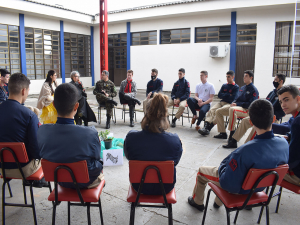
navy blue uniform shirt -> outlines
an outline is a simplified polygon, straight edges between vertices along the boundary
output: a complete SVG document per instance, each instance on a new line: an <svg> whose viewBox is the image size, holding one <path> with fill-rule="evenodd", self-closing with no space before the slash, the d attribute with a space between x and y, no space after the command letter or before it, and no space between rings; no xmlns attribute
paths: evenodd
<svg viewBox="0 0 300 225"><path fill-rule="evenodd" d="M146 96L151 92L152 92L152 97L155 92L157 92L155 93L162 92L163 90L163 81L161 79L157 78L155 81L151 80L149 81L147 85Z"/></svg>
<svg viewBox="0 0 300 225"><path fill-rule="evenodd" d="M218 98L222 99L220 100L226 102L230 104L236 99L239 90L239 86L235 83L231 83L233 84L225 83L227 84L223 84L218 94Z"/></svg>
<svg viewBox="0 0 300 225"><path fill-rule="evenodd" d="M277 120L280 120L284 115L285 117L285 115L284 111L283 111L278 99L277 90L278 89L274 89L274 90L270 92L266 98L266 99L272 103L274 110L274 115L275 115Z"/></svg>
<svg viewBox="0 0 300 225"><path fill-rule="evenodd" d="M250 191L242 189L242 185L246 176L250 168L263 169L269 169L278 167L280 165L287 163L289 158L289 147L287 141L282 137L274 136L273 132L270 131L263 134L257 136L251 141L250 141L238 148L225 158L221 163L218 170L219 174L219 182L222 188L227 191L231 193L238 194L246 194ZM265 188L259 188L255 191L261 191Z"/></svg>
<svg viewBox="0 0 300 225"><path fill-rule="evenodd" d="M89 177L90 181L87 183L79 183L79 188L85 188L91 184L100 174L103 168L102 164L100 162L100 155L101 147L99 139L97 130L93 127L78 126L74 124L74 120L70 119L62 118L58 117L56 124L45 124L40 127L38 131L38 145L41 152L41 157L51 162L58 163L71 163L86 160L88 169ZM62 186L68 188L74 188L73 183L66 182L62 183L58 183Z"/></svg>
<svg viewBox="0 0 300 225"><path fill-rule="evenodd" d="M40 153L37 142L37 133L39 125L39 121L35 113L19 103L20 102L13 100L9 99L1 104L0 105L0 142L24 142L29 159L28 163L21 163L21 167L23 167L29 163L32 159L40 159ZM15 163L7 163L5 167L8 169L16 169L17 167Z"/></svg>
<svg viewBox="0 0 300 225"><path fill-rule="evenodd" d="M171 99L173 100L179 98L180 98L180 101L186 100L190 95L190 85L188 81L183 77L184 78L180 79L174 83L173 88L171 94Z"/></svg>
<svg viewBox="0 0 300 225"><path fill-rule="evenodd" d="M242 86L239 90L238 96L237 96L236 100L232 101L238 106L240 106L246 109L248 109L250 105L254 100L258 99L259 95L259 93L257 89L253 84L254 83L250 83L250 84Z"/></svg>
<svg viewBox="0 0 300 225"><path fill-rule="evenodd" d="M173 134L168 132L154 133L144 130L140 131L132 130L128 132L128 133L124 142L124 151L125 155L128 160L154 161L167 161L169 160L174 161L174 167L177 165L178 164L182 154L182 145L180 140L177 134ZM143 185L142 193L145 194L158 195L162 194L161 189L159 184L154 184L148 183ZM176 182L176 172L175 167L174 170L174 184L164 184L164 186L166 193L170 192L173 189ZM138 191L139 184L132 184L133 188Z"/></svg>
<svg viewBox="0 0 300 225"><path fill-rule="evenodd" d="M289 169L294 172L295 175L300 178L300 152L299 148L300 144L300 115L298 111L296 115L294 115L294 120L292 124L291 125L291 133L289 151L289 160L288 165L289 163Z"/></svg>

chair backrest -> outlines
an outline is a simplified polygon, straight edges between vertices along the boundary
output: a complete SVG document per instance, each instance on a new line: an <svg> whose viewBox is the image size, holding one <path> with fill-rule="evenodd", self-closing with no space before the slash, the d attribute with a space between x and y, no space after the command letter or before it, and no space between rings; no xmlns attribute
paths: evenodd
<svg viewBox="0 0 300 225"><path fill-rule="evenodd" d="M89 177L87 165L86 160L72 163L54 163L49 161L45 159L41 159L43 160L41 161L45 179L47 181L55 181L54 178L55 171L57 167L61 166L65 166L72 170L76 179L77 183L85 183L89 182ZM65 169L59 169L57 172L57 182L73 182L73 180L70 174L70 172Z"/></svg>
<svg viewBox="0 0 300 225"><path fill-rule="evenodd" d="M165 183L173 183L174 179L174 162L172 161L146 161L130 160L129 163L129 179L131 183L140 183L145 169L150 166L153 166L158 168L160 172L162 178L162 182ZM144 183L159 183L157 172L155 169L150 168L147 173L145 179Z"/></svg>
<svg viewBox="0 0 300 225"><path fill-rule="evenodd" d="M284 176L288 170L289 168L288 164L283 164L285 165L281 165L276 168L270 169L251 169L249 170L247 175L242 186L243 189L246 190L251 190L254 185L260 177L269 172L274 171L278 174L279 177L277 183L275 184L280 184L282 181ZM256 188L258 188L272 186L276 178L276 176L275 174L271 174L271 175L264 177L259 183Z"/></svg>
<svg viewBox="0 0 300 225"><path fill-rule="evenodd" d="M11 151L14 152L17 159L19 163L26 163L29 161L25 145L23 142L0 142L0 147L1 155L3 152L3 162L16 162L16 161L11 152ZM1 161L1 157L0 159Z"/></svg>

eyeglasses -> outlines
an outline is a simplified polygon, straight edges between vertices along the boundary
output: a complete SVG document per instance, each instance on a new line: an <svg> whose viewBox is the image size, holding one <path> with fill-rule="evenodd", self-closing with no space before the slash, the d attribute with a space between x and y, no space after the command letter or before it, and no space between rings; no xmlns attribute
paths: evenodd
<svg viewBox="0 0 300 225"><path fill-rule="evenodd" d="M78 76L73 76L76 77L80 77Z"/></svg>

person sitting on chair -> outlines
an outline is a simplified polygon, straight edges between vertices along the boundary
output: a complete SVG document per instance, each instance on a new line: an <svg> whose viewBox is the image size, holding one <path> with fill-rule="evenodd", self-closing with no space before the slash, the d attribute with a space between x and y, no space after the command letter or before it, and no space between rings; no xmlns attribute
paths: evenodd
<svg viewBox="0 0 300 225"><path fill-rule="evenodd" d="M219 108L226 107L226 105L230 105L235 99L237 95L239 90L239 86L234 82L234 78L235 74L234 72L230 70L226 74L227 83L222 85L221 89L220 89L217 97L221 99L220 102L216 103L208 112L206 116L206 119L204 124L204 128L198 130L198 134L199 133L204 136L209 134L214 125L217 124L216 117L216 112Z"/></svg>
<svg viewBox="0 0 300 225"><path fill-rule="evenodd" d="M272 129L272 122L274 122L276 117L274 116L272 104L266 100L259 99L252 102L249 108L250 123L252 123L258 135L252 140L238 148L227 156L220 164L219 168L215 167L201 166L197 175L196 182L192 195L193 196L188 197L188 203L202 212L205 206L203 205L205 188L208 182L211 182L225 190L233 194L247 194L251 191L242 189L243 182L250 168L263 169L268 169L277 167L288 162L289 154L288 144L283 137L274 136ZM223 204L217 196L214 203L214 208L218 208ZM255 191L262 191L263 188L259 188Z"/></svg>
<svg viewBox="0 0 300 225"><path fill-rule="evenodd" d="M0 69L0 74L1 72L0 76L1 80L0 78L0 104L4 101L6 101L9 96L8 84L10 76L10 72L5 69Z"/></svg>
<svg viewBox="0 0 300 225"><path fill-rule="evenodd" d="M300 94L299 90L296 86L292 85L287 85L279 89L277 93L278 93L279 102L283 110L287 114L292 114L294 118L291 123L290 132L285 137L290 144L289 147L289 158L288 162L289 166L289 172L285 175L284 180L295 185L300 186L300 153L299 149L300 143L300 98L299 94ZM285 126L281 124L277 124L278 127Z"/></svg>
<svg viewBox="0 0 300 225"><path fill-rule="evenodd" d="M95 88L93 91L93 94L96 95L96 98L99 105L101 104L105 104L107 120L106 123L106 129L110 129L110 121L113 114L112 113L113 105L117 106L117 102L111 98L116 97L117 93L114 83L110 80L109 79L109 72L105 70L103 70L101 74L101 80L96 83Z"/></svg>
<svg viewBox="0 0 300 225"><path fill-rule="evenodd" d="M144 115L146 112L146 108L147 104L151 98L153 98L155 93L158 93L163 91L163 81L161 79L157 78L158 74L158 70L156 69L152 69L151 72L151 79L148 83L147 85L146 96L147 97L143 102L143 107Z"/></svg>
<svg viewBox="0 0 300 225"><path fill-rule="evenodd" d="M207 82L208 72L206 71L201 71L200 74L200 79L202 83L197 84L195 92L195 96L194 98L190 97L187 99L187 103L193 114L193 118L192 119L191 124L193 124L197 121L195 129L198 131L200 128L200 124L201 122L204 118L206 114L209 110L215 93L214 85L211 83ZM197 118L196 109L200 109L199 114L198 120Z"/></svg>
<svg viewBox="0 0 300 225"><path fill-rule="evenodd" d="M180 117L184 111L187 103L187 99L189 98L190 94L190 86L189 82L185 79L185 70L184 68L180 68L178 71L178 75L179 79L174 83L171 94L171 100L170 98L167 107L169 108L170 106L179 105L178 111L177 112L173 120L172 121L171 127L176 127L176 120L180 118Z"/></svg>
<svg viewBox="0 0 300 225"><path fill-rule="evenodd" d="M94 113L90 107L87 101L87 95L81 81L79 79L80 75L78 71L72 71L70 75L72 81L70 83L74 85L77 89L79 93L80 97L79 102L79 106L76 115L74 116L75 122L77 125L81 125L83 119L85 127L86 126L88 126L88 122L97 122L96 118Z"/></svg>
<svg viewBox="0 0 300 225"><path fill-rule="evenodd" d="M135 81L133 81L133 70L128 70L127 73L127 79L123 80L120 85L119 93L120 103L123 104L128 104L129 108L130 122L130 127L134 127L134 115L135 105L136 103L140 105L141 105L141 102L136 98L135 97L137 93L137 87Z"/></svg>
<svg viewBox="0 0 300 225"><path fill-rule="evenodd" d="M167 118L168 111L167 106L168 100L168 96L158 93L150 101L147 106L147 111L141 123L142 131L132 130L127 134L123 146L125 155L128 160L157 161L165 161L170 160L174 161L174 167L179 163L182 153L182 144L177 134L173 134L165 131L169 128L169 124ZM152 184L148 183L143 185L142 194L157 195L162 195L160 184ZM173 189L176 182L176 170L174 169L174 184L164 184L165 192L168 193ZM135 183L131 186L138 192L139 183Z"/></svg>
<svg viewBox="0 0 300 225"><path fill-rule="evenodd" d="M54 163L71 163L86 160L87 164L90 182L86 183L80 183L78 188L93 188L98 186L105 177L102 173L103 167L100 161L100 156L101 146L97 131L94 127L78 126L74 125L74 116L76 113L79 106L78 100L80 97L78 92L75 86L69 83L64 83L57 87L54 96L54 106L57 110L58 116L56 124L46 124L40 127L37 135L40 154L42 158ZM67 188L76 188L71 182L59 182L60 185Z"/></svg>
<svg viewBox="0 0 300 225"><path fill-rule="evenodd" d="M274 78L273 84L275 88L275 89L270 92L266 98L266 99L272 103L274 110L274 115L276 116L276 120L275 123L279 123L279 121L285 114L282 109L279 103L278 99L277 92L283 85L285 81L285 75L283 74L277 74ZM248 136L245 142L246 143L254 138L255 134L255 130L250 124L249 120L249 116L244 118L243 118L239 126L234 134L231 139L229 139L227 144L222 146L225 148L237 148L237 144L247 131L248 129L252 127L251 131ZM274 130L272 132L276 133Z"/></svg>
<svg viewBox="0 0 300 225"><path fill-rule="evenodd" d="M228 127L230 134L229 138L230 140L235 132L236 122L238 117L248 117L248 108L253 101L259 98L259 93L256 87L252 83L254 76L253 72L250 70L244 71L244 81L245 85L240 88L237 98L229 105L227 105L217 110L216 113L217 126L219 134L214 136L214 138L223 139L227 139L227 135L225 129L224 116L229 116Z"/></svg>
<svg viewBox="0 0 300 225"><path fill-rule="evenodd" d="M25 178L30 176L39 170L41 166L40 159L41 159L40 152L37 141L37 134L40 124L37 115L32 111L23 105L27 98L28 97L30 81L24 74L16 73L11 76L8 87L10 94L8 100L0 104L0 142L23 142L25 145L29 161L28 163L20 163L24 174ZM16 163L6 163L6 177L22 178ZM36 180L33 184L34 187L42 187L49 184L43 179L40 182Z"/></svg>

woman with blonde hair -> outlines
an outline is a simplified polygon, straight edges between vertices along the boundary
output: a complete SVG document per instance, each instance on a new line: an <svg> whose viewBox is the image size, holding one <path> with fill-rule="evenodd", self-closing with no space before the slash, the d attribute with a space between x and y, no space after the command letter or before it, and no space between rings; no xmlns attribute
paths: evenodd
<svg viewBox="0 0 300 225"><path fill-rule="evenodd" d="M169 127L169 123L167 119L168 109L167 110L168 96L159 93L155 95L149 103L146 113L141 123L142 131L133 130L128 133L124 142L124 151L125 155L128 160L157 161L165 161L170 160L174 161L174 167L179 163L183 151L181 142L177 134L173 134L167 131ZM143 185L142 194L158 195L162 194L161 191L160 184L154 184L148 183ZM176 182L176 169L174 168L174 183L172 184L164 184L165 192L168 193L173 189ZM135 190L138 191L139 183L133 183L132 185Z"/></svg>
<svg viewBox="0 0 300 225"><path fill-rule="evenodd" d="M41 122L45 124L52 123L56 123L57 119L57 112L53 104L55 90L58 85L57 81L56 80L57 76L55 71L53 70L49 70L47 76L47 77L41 89L37 104L37 108L43 111L40 117Z"/></svg>

